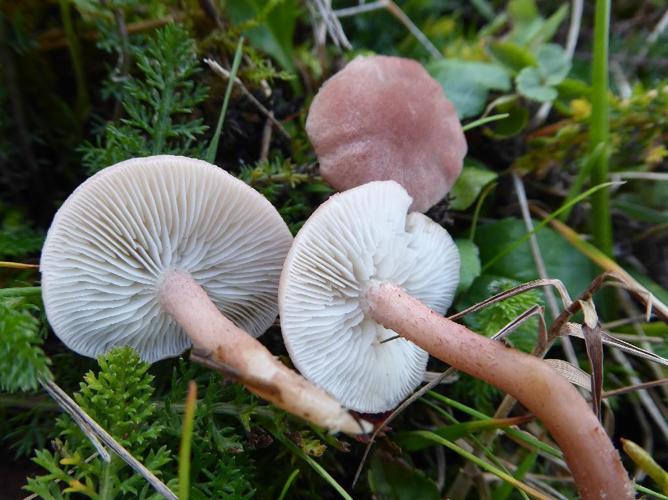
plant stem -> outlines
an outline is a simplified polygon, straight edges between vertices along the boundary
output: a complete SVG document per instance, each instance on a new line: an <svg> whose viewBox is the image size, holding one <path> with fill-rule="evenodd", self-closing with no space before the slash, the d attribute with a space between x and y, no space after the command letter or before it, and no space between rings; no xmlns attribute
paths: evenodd
<svg viewBox="0 0 668 500"><path fill-rule="evenodd" d="M109 462L103 465L104 470L100 486L99 495L99 500L113 500L115 497L113 483L116 476L118 459L114 456L112 456Z"/></svg>
<svg viewBox="0 0 668 500"><path fill-rule="evenodd" d="M609 155L607 154L609 135L608 74L608 47L610 16L610 0L596 0L596 5L592 72L592 110L590 120L589 149L592 154L599 148L603 148L604 154L598 154L591 173L591 185L598 185L607 181L608 173ZM612 228L610 212L610 194L608 188L596 192L592 197L592 232L595 245L608 256L612 256Z"/></svg>
<svg viewBox="0 0 668 500"><path fill-rule="evenodd" d="M571 384L540 359L513 349L478 334L441 316L389 282L369 287L366 296L369 316L384 326L393 330L433 355L457 369L482 380L513 396L542 421L562 450L575 480L581 497L586 500L604 498L633 499L632 486L618 454L601 424L591 410L588 404Z"/></svg>
<svg viewBox="0 0 668 500"><path fill-rule="evenodd" d="M0 298L13 297L17 297L37 295L41 294L41 287L37 286L35 287L17 287L0 289Z"/></svg>
<svg viewBox="0 0 668 500"><path fill-rule="evenodd" d="M511 114L507 113L498 114L481 118L462 126L462 130L465 132L488 123L500 120L507 118Z"/></svg>
<svg viewBox="0 0 668 500"><path fill-rule="evenodd" d="M219 141L232 90L241 61L244 38L240 37L235 53L231 70L230 71L228 83L226 89L219 119L205 158L210 163L214 164Z"/></svg>
<svg viewBox="0 0 668 500"><path fill-rule="evenodd" d="M191 447L193 431L194 418L197 401L197 386L195 382L191 380L188 385L188 392L186 398L185 409L183 419L183 427L181 439L181 444L179 456L178 478L179 490L179 500L188 500L190 492L190 473Z"/></svg>
<svg viewBox="0 0 668 500"><path fill-rule="evenodd" d="M59 0L61 17L75 76L77 92L76 111L82 122L88 113L90 106L89 96L86 85L85 72L83 66L80 43L74 30L70 9L69 0Z"/></svg>

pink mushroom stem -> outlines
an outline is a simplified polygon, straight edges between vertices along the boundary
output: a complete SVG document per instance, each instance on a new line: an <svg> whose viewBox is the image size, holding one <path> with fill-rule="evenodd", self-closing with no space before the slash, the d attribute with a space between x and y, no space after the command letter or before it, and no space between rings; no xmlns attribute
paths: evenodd
<svg viewBox="0 0 668 500"><path fill-rule="evenodd" d="M325 392L282 364L258 341L225 317L214 304L203 289L188 273L172 271L163 278L160 290L160 300L165 310L186 332L195 346L209 352L214 360L229 366L238 372L240 380L249 390L278 407L313 423L331 430L354 434L369 432L370 424L355 419L335 400Z"/></svg>
<svg viewBox="0 0 668 500"><path fill-rule="evenodd" d="M618 454L600 423L586 402L571 384L540 359L518 351L475 333L463 326L441 316L391 283L382 283L369 288L366 295L368 314L382 325L393 330L438 358L459 370L482 380L513 396L542 421L562 450L583 499L634 499L632 486Z"/></svg>

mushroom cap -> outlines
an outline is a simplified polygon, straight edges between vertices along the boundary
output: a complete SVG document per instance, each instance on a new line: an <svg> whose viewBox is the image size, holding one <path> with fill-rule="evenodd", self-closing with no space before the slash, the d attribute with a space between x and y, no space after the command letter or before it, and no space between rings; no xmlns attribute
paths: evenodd
<svg viewBox="0 0 668 500"><path fill-rule="evenodd" d="M397 335L368 317L364 294L369 286L381 282L390 282L401 287L438 313L443 314L451 304L459 279L459 253L449 233L422 213L407 213L412 199L400 185L392 181L378 181L369 183L333 196L312 215L298 233L285 261L279 289L279 307L283 337L292 360L303 375L330 393L345 406L356 411L375 413L389 410L410 394L422 380L428 357L427 353L407 340L398 339L385 343L380 342Z"/></svg>
<svg viewBox="0 0 668 500"><path fill-rule="evenodd" d="M344 190L375 180L394 180L400 183L414 199L411 209L424 212L443 198L460 174L467 149L466 140L454 106L446 97L441 86L418 62L403 58L382 56L356 58L323 85L314 99L306 123L306 130L319 158L321 175L335 189Z"/></svg>
<svg viewBox="0 0 668 500"><path fill-rule="evenodd" d="M48 319L56 334L68 347L83 355L94 357L116 346L132 346L148 362L178 355L191 345L189 338L161 306L159 294L162 281L169 272L176 270L190 273L224 315L253 336L259 336L272 324L277 314L277 290L281 267L292 240L289 230L275 209L261 194L223 170L204 161L174 156L155 156L128 160L102 170L79 186L58 211L48 232L41 259L43 299Z"/></svg>

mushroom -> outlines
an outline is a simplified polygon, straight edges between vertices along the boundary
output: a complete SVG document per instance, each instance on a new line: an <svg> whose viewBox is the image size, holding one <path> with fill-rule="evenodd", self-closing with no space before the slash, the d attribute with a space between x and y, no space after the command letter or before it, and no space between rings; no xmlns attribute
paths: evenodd
<svg viewBox="0 0 668 500"><path fill-rule="evenodd" d="M419 381L406 366L425 367L420 348L461 371L483 380L516 398L542 421L561 448L583 498L632 498L631 485L617 453L597 418L575 388L542 360L503 345L444 318L442 314L451 301L459 272L459 261L452 241L443 228L421 214L407 214L412 198L394 181L369 183L333 196L318 209L298 233L286 259L279 287L279 309L284 340L293 361L303 374L351 407L369 411L382 411L399 400ZM383 339L400 334L404 339L380 344ZM391 390L402 377L407 379L402 389ZM392 395L374 397L373 390Z"/></svg>
<svg viewBox="0 0 668 500"><path fill-rule="evenodd" d="M460 173L467 148L466 140L454 106L446 97L440 84L432 78L418 62L405 58L382 56L363 57L359 56L324 83L312 102L306 123L306 130L319 159L321 176L335 189L344 190L375 180L396 180L413 196L412 210L424 212L443 198L451 188Z"/></svg>
<svg viewBox="0 0 668 500"><path fill-rule="evenodd" d="M45 311L55 333L70 349L92 358L116 346L131 346L148 362L178 355L192 345L210 354L212 359L227 366L252 391L280 407L324 427L355 434L367 430L326 393L280 363L256 338L271 325L277 314L276 296L281 266L293 239L284 221L268 201L249 186L215 166L199 160L173 156L158 156L128 160L104 169L79 186L58 211L47 235L40 263Z"/></svg>

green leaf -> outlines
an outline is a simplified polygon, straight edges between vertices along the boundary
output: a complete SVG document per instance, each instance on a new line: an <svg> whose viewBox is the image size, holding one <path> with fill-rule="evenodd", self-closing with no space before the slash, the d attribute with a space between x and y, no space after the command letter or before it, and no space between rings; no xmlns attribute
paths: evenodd
<svg viewBox="0 0 668 500"><path fill-rule="evenodd" d="M50 377L49 367L50 361L42 350L43 339L40 324L34 314L39 311L34 305L24 303L21 299L6 299L0 301L0 390L9 392L33 390L37 389L40 377Z"/></svg>
<svg viewBox="0 0 668 500"><path fill-rule="evenodd" d="M613 207L619 210L632 219L653 224L664 224L668 223L668 209L661 210L648 205L647 198L635 193L622 193L614 198L612 203Z"/></svg>
<svg viewBox="0 0 668 500"><path fill-rule="evenodd" d="M513 137L522 131L526 126L529 120L529 111L526 106L522 105L519 99L515 97L511 100L506 101L499 104L494 108L494 112L505 113L509 115L505 118L497 121L489 125L488 128L494 138L503 139Z"/></svg>
<svg viewBox="0 0 668 500"><path fill-rule="evenodd" d="M568 74L571 67L571 63L562 47L555 44L548 44L540 47L537 52L538 62L538 70L543 80L546 84L551 86L559 84Z"/></svg>
<svg viewBox="0 0 668 500"><path fill-rule="evenodd" d="M538 61L535 55L528 49L510 41L492 41L488 47L489 52L495 60L503 65L512 72L516 73L527 66L533 66L537 65Z"/></svg>
<svg viewBox="0 0 668 500"><path fill-rule="evenodd" d="M453 102L458 112L460 119L478 115L484 108L489 90L506 91L511 90L511 80L509 75L503 67L493 63L478 62L453 59L446 59L432 62L427 65L427 71L440 83L449 99Z"/></svg>
<svg viewBox="0 0 668 500"><path fill-rule="evenodd" d="M461 267L460 268L460 281L458 287L457 294L466 291L480 274L481 270L481 266L479 256L479 249L471 240L465 239L458 239L454 241L459 251Z"/></svg>
<svg viewBox="0 0 668 500"><path fill-rule="evenodd" d="M566 3L560 6L558 10L553 13L548 19L543 22L541 27L537 32L535 36L531 41L535 44L548 42L552 39L567 15L569 10L569 5Z"/></svg>
<svg viewBox="0 0 668 500"><path fill-rule="evenodd" d="M202 119L193 117L194 108L205 100L208 89L195 81L194 77L200 70L195 41L189 35L185 27L177 24L170 24L154 33L145 46L133 48L139 71L137 76L128 79L124 85L124 96L122 102L126 117L115 123L108 123L95 144L85 143L80 149L83 153L82 162L91 173L128 158L158 154L169 154L199 157L205 142L197 140L207 128Z"/></svg>
<svg viewBox="0 0 668 500"><path fill-rule="evenodd" d="M544 227L536 235L543 259L545 263L548 276L562 280L571 294L575 297L586 288L597 273L596 267L576 249L550 228ZM507 218L496 222L479 226L476 233L475 241L480 250L480 258L483 266L492 259L509 245L521 239L526 233L526 228L521 220L513 218ZM494 262L486 272L497 276L501 276L523 282L537 279L538 275L529 244L525 242L506 255Z"/></svg>
<svg viewBox="0 0 668 500"><path fill-rule="evenodd" d="M477 432L495 429L505 429L516 423L511 420L495 418L484 419L442 426L432 430L433 433L445 439L453 441ZM433 440L426 438L418 431L403 431L395 434L394 441L405 450L410 452L419 451L423 449L437 445Z"/></svg>
<svg viewBox="0 0 668 500"><path fill-rule="evenodd" d="M497 178L497 174L479 163L466 159L460 175L450 192L451 201L449 207L454 210L465 210L473 204L484 187Z"/></svg>
<svg viewBox="0 0 668 500"><path fill-rule="evenodd" d="M252 27L246 33L251 43L256 47L274 57L283 68L291 72L295 71L293 38L297 19L300 12L296 0L230 0L224 5L229 11L230 16L235 24L245 23Z"/></svg>
<svg viewBox="0 0 668 500"><path fill-rule="evenodd" d="M427 477L422 472L400 459L387 453L376 452L372 458L368 476L370 488L375 498L382 500L402 500L407 499L438 500L440 497L438 488L434 481Z"/></svg>
<svg viewBox="0 0 668 500"><path fill-rule="evenodd" d="M525 25L534 21L539 18L539 13L534 0L512 0L508 3L507 10L508 14L511 20L514 24L523 24Z"/></svg>
<svg viewBox="0 0 668 500"><path fill-rule="evenodd" d="M538 69L533 67L526 67L517 75L516 82L517 88L520 93L527 98L541 102L548 102L554 100L557 96L557 91L552 87L544 84L544 82Z"/></svg>
<svg viewBox="0 0 668 500"><path fill-rule="evenodd" d="M559 94L559 98L566 101L579 98L589 98L591 94L591 87L586 82L572 78L566 78L556 86Z"/></svg>

